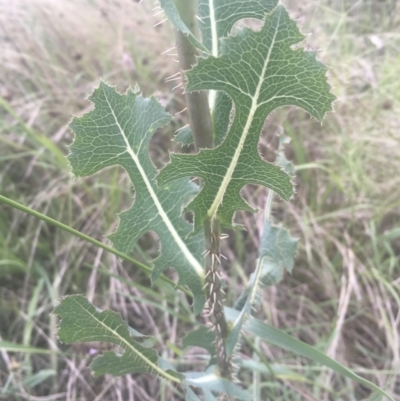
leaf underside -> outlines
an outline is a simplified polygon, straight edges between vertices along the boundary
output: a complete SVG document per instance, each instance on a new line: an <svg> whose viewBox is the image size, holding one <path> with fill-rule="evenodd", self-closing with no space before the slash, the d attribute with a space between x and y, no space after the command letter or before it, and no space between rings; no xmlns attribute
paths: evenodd
<svg viewBox="0 0 400 401"><path fill-rule="evenodd" d="M155 131L170 121L171 117L154 98L146 99L130 90L124 95L117 93L115 89L102 82L89 99L94 103L95 109L80 118L74 118L70 126L76 137L74 142L70 147L71 152L68 157L74 174L78 176L88 176L110 166L119 165L126 170L135 188L135 198L133 206L119 215L120 221L117 231L109 236L115 248L124 253L129 253L142 235L151 230L157 233L161 244L160 256L153 261L153 281L166 268L172 267L179 273L179 283L188 286L194 295L194 309L196 314L200 313L206 300L203 291L203 259L204 240L202 234L191 237L187 237L193 227L181 216L181 205L188 197L193 196L197 189L188 179L179 179L159 189L154 182L157 172L149 156L149 142Z"/></svg>
<svg viewBox="0 0 400 401"><path fill-rule="evenodd" d="M233 217L236 211L241 210L254 211L240 195L241 188L247 184L261 185L272 189L284 199L289 200L294 192L290 176L280 168L264 161L259 154L258 145L260 134L266 118L272 111L282 106L291 105L301 107L317 119L322 120L326 112L330 111L334 96L330 94L326 76L326 67L315 58L315 52L306 52L302 49L292 50L292 46L302 41L304 37L283 7L278 5L272 13L266 16L263 28L258 33L246 28L238 31L237 36L231 36L222 41L222 52L220 57L199 58L197 66L187 72L188 82L187 91L212 90L224 91L234 102L236 110L233 123L223 143L214 150L205 149L194 155L171 154L171 162L160 173L157 178L159 185L162 186L178 178L191 176L203 178L204 185L200 192L185 209L194 212L194 232L198 231L207 220L217 220L225 227L234 228Z"/></svg>

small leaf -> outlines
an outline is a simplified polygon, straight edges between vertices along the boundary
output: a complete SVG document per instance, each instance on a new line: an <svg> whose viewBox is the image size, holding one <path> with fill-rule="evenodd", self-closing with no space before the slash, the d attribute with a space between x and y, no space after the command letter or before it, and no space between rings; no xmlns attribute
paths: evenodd
<svg viewBox="0 0 400 401"><path fill-rule="evenodd" d="M84 297L80 295L74 295L65 297L53 312L61 317L61 321L58 334L61 341L68 344L79 342L88 342L99 341L114 344L120 347L122 351L122 356L112 352L107 352L94 360L91 366L95 376L106 374L118 376L130 373L151 373L168 380L177 383L181 383L181 375L170 370L166 371L159 366L159 358L156 351L142 346L131 336L128 327L119 314L109 310L100 312Z"/></svg>
<svg viewBox="0 0 400 401"><path fill-rule="evenodd" d="M261 239L260 252L261 274L260 279L263 286L270 286L279 283L282 279L284 271L292 272L297 246L298 240L293 238L287 230L280 227L272 226L269 222L265 220L263 234Z"/></svg>
<svg viewBox="0 0 400 401"><path fill-rule="evenodd" d="M225 140L220 146L213 150L205 149L194 155L171 154L171 163L162 170L157 179L160 186L179 178L192 176L204 179L204 187L185 210L193 211L195 219L194 229L196 233L207 220L217 220L224 226L234 228L232 220L235 212L239 210L254 211L239 194L243 186L250 183L267 187L273 190L285 200L289 200L293 193L291 177L280 168L264 161L260 156L258 150L259 137L266 118L274 109L287 105L299 106L321 121L326 112L330 111L334 96L330 94L326 76L326 67L315 59L315 52L306 52L302 49L292 50L292 46L305 39L282 6L278 6L266 19L261 31L255 32L247 28L239 31L237 35L223 40L221 57L199 58L197 66L187 73L188 81L187 91L212 90L221 90L229 95L237 106L234 120Z"/></svg>
<svg viewBox="0 0 400 401"><path fill-rule="evenodd" d="M261 238L260 251L256 269L252 275L248 286L239 298L236 304L242 310L235 321L226 341L226 351L228 355L232 354L239 341L243 326L250 315L252 308L259 302L259 292L263 288L277 284L282 280L284 271L292 272L297 246L297 239L294 239L286 229L272 226L268 220L265 219L263 233Z"/></svg>
<svg viewBox="0 0 400 401"><path fill-rule="evenodd" d="M157 172L149 157L149 142L155 131L169 121L171 117L154 98L146 99L130 90L124 95L117 93L115 89L102 82L89 99L94 103L95 109L80 118L74 118L70 125L76 136L75 140L70 147L71 152L68 157L75 175L80 176L88 176L106 167L120 165L126 170L135 188L135 200L132 207L120 214L120 223L116 232L109 237L118 251L128 254L142 235L151 230L158 234L161 245L160 255L154 262L152 277L154 281L165 268L173 267L179 273L179 283L188 286L194 295L194 309L196 314L200 313L205 303L205 295L202 289L204 272L202 252L204 248L203 234L187 238L193 227L181 216L181 208L185 200L193 196L197 189L188 179L181 179L160 189L153 183Z"/></svg>
<svg viewBox="0 0 400 401"><path fill-rule="evenodd" d="M270 213L270 209L274 193L270 190L265 208L264 219L265 217L263 232L261 237L260 252L255 272L251 275L249 283L247 287L240 295L235 303L235 309L242 311L234 324L226 342L227 355L231 355L234 349L238 343L243 325L246 320L251 314L251 310L258 302L258 293L262 288L277 284L282 280L284 271L292 272L297 246L297 239L292 238L289 232L283 228L274 227L269 223ZM290 142L290 138L281 133L279 140L279 147L277 157L276 164L281 167L290 175L294 176L294 166L286 158L284 152L284 146Z"/></svg>
<svg viewBox="0 0 400 401"><path fill-rule="evenodd" d="M393 397L373 383L368 380L363 378L348 368L324 354L315 348L301 341L281 330L275 328L255 318L250 318L247 322L245 326L246 331L262 339L271 344L312 360L315 362L325 366L337 373L361 384L366 386L384 396L391 401L395 401ZM230 308L225 308L225 312L226 318L230 321L235 321L239 316L239 312Z"/></svg>

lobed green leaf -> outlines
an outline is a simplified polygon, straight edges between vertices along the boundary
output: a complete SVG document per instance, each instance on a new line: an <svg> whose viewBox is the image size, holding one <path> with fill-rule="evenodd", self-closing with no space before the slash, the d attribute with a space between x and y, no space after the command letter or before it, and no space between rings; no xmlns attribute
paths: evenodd
<svg viewBox="0 0 400 401"><path fill-rule="evenodd" d="M95 109L80 118L74 118L70 125L76 136L74 143L70 147L71 152L68 157L74 174L78 176L87 176L112 165L120 165L126 170L135 188L135 200L132 207L120 214L120 223L116 232L109 237L118 251L128 254L142 235L151 230L155 231L159 237L161 248L160 255L153 263L152 279L156 279L165 268L173 267L179 273L179 284L188 286L194 295L194 309L196 314L200 313L204 305L205 297L203 290L203 259L204 240L202 234L187 238L192 229L191 225L185 221L181 214L181 208L184 201L195 194L197 188L186 179L180 179L159 189L154 182L157 172L149 156L149 142L155 131L171 120L171 116L165 112L155 98L146 99L130 90L124 95L117 93L115 89L102 82L89 98L95 105Z"/></svg>
<svg viewBox="0 0 400 401"><path fill-rule="evenodd" d="M90 366L96 376L107 374L118 376L130 373L150 373L176 383L181 383L181 375L171 370L164 371L159 365L159 358L156 351L142 346L136 339L131 336L128 326L122 319L120 315L110 310L100 312L84 297L80 295L74 295L65 297L53 312L62 318L59 328L58 334L61 341L68 344L79 342L90 342L99 341L113 344L119 346L122 351L122 355L118 355L114 352L107 352L96 358Z"/></svg>
<svg viewBox="0 0 400 401"><path fill-rule="evenodd" d="M53 312L61 318L58 334L60 340L67 344L82 342L103 342L117 345L116 351L108 351L95 359L90 366L96 376L107 374L118 376L134 373L149 373L174 383L181 384L185 390L187 400L199 400L189 386L201 388L209 400L213 399L212 392L238 397L243 400L249 400L249 393L237 385L210 372L201 373L195 372L179 373L165 360L157 355L156 351L143 345L139 341L146 337L138 333L139 337L131 336L131 330L118 313L109 310L99 311L83 295L72 295L64 298Z"/></svg>
<svg viewBox="0 0 400 401"><path fill-rule="evenodd" d="M178 178L191 176L200 177L204 180L204 186L200 192L186 208L194 213L195 221L193 231L197 232L207 220L218 220L223 226L233 228L232 220L235 212L239 210L254 211L239 194L243 186L250 183L267 187L273 190L285 200L289 200L293 193L291 177L280 168L264 161L260 156L258 150L259 136L266 118L274 109L287 105L300 106L320 121L330 109L334 97L329 91L329 86L326 79L326 67L315 59L315 53L292 48L304 39L294 22L282 6L278 6L266 18L262 31L256 32L246 28L222 41L222 55L217 58L210 56L205 59L199 58L198 65L188 72L188 91L209 90L220 90L228 94L236 106L234 121L224 142L214 150L205 149L194 155L171 155L171 163L162 170L157 179L162 186Z"/></svg>

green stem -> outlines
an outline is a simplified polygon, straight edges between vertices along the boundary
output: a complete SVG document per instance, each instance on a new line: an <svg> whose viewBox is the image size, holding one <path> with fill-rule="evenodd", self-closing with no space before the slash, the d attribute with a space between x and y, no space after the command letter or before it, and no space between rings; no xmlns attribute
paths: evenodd
<svg viewBox="0 0 400 401"><path fill-rule="evenodd" d="M120 252L109 246L87 235L64 224L41 213L23 205L4 196L0 195L0 202L8 205L14 208L31 215L45 222L72 234L88 242L113 254L121 258L122 259L130 262L139 268L144 272L149 275L152 273L152 268L136 260L125 254ZM175 287L177 286L173 281L161 274L160 279L165 282ZM177 287L187 295L193 297L192 293L184 287L178 285Z"/></svg>
<svg viewBox="0 0 400 401"><path fill-rule="evenodd" d="M197 149L204 148L212 148L214 144L213 127L209 106L207 92L203 91L201 92L185 93L189 116L190 123L193 135L193 139ZM176 45L178 53L180 65L182 71L190 70L197 62L198 51L184 34L176 30ZM174 0L182 20L195 36L199 37L197 24L195 16L197 11L197 0Z"/></svg>
<svg viewBox="0 0 400 401"><path fill-rule="evenodd" d="M225 345L225 341L228 335L228 328L223 309L221 279L218 268L220 264L220 235L221 229L220 224L216 221L210 221L205 223L204 229L206 250L206 278L208 302L210 313L210 320L215 329L217 361L221 376L230 379L232 375L232 367L230 359L226 354ZM191 129L196 150L203 148L214 148L214 143L213 124L209 106L207 92L203 92L185 93L189 116ZM197 62L196 58L198 54L197 50L183 33L176 31L176 45L178 53L180 65L182 71L190 70ZM199 37L196 18L197 8L197 0L174 0L182 20L195 36Z"/></svg>

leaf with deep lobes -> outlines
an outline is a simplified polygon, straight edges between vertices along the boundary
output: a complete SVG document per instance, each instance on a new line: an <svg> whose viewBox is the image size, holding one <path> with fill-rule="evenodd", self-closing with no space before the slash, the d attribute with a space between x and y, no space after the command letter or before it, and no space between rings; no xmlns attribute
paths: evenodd
<svg viewBox="0 0 400 401"><path fill-rule="evenodd" d="M75 140L70 147L69 161L76 176L88 176L106 167L120 165L126 170L135 188L135 199L132 207L120 214L120 223L116 232L109 236L118 251L129 253L142 235L151 230L157 233L161 246L160 256L154 262L152 278L156 279L164 269L172 267L179 273L179 284L188 286L193 293L195 314L201 313L205 300L203 289L203 256L204 242L202 234L187 238L193 227L183 219L181 212L182 204L198 190L188 179L179 179L159 189L154 182L157 172L149 156L149 142L155 131L171 120L171 116L165 112L155 98L145 98L136 94L130 89L123 96L102 81L89 99L94 103L95 109L79 118L74 118L69 126L75 134Z"/></svg>
<svg viewBox="0 0 400 401"><path fill-rule="evenodd" d="M107 374L118 376L131 373L150 373L176 383L181 383L182 376L170 370L164 370L159 365L159 358L156 351L143 346L130 334L128 326L118 313L108 310L100 312L84 297L80 295L66 296L56 308L54 313L62 318L58 331L59 339L66 344L81 342L104 342L113 344L120 347L123 355L118 355L111 350L96 358L90 366L96 376Z"/></svg>
<svg viewBox="0 0 400 401"><path fill-rule="evenodd" d="M304 39L297 26L282 6L278 6L266 17L263 28L258 32L245 28L239 31L236 35L223 40L221 57L216 58L212 56L198 59L198 65L188 72L188 91L211 90L220 90L228 94L236 106L236 110L233 123L223 143L215 149L205 149L194 155L171 154L171 162L160 173L157 179L161 186L183 177L201 177L204 182L203 188L186 209L192 211L195 218L194 229L196 233L207 220L217 220L225 227L234 227L232 220L236 211L243 210L254 211L240 195L241 188L247 184L261 185L272 189L284 199L289 200L294 192L290 176L279 167L266 162L259 155L258 144L261 131L266 118L272 111L282 106L291 105L301 107L317 119L322 120L326 112L330 111L334 97L330 92L330 88L326 78L326 67L316 59L315 53L292 48Z"/></svg>

